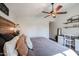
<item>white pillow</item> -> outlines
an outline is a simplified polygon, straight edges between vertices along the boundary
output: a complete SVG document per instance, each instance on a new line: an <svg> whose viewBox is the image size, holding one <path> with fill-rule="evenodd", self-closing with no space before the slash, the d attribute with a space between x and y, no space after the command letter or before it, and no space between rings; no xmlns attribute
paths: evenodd
<svg viewBox="0 0 79 59"><path fill-rule="evenodd" d="M26 39L27 45L29 49L33 49L33 45L31 39L30 41L30 37L26 36Z"/></svg>
<svg viewBox="0 0 79 59"><path fill-rule="evenodd" d="M4 46L4 55L9 56L17 56L18 54L15 48L16 47L16 43L18 39L21 34L15 37L11 40L5 43ZM33 46L31 41L29 37L27 35L26 39L27 45L29 49L33 49Z"/></svg>
<svg viewBox="0 0 79 59"><path fill-rule="evenodd" d="M29 49L33 49L33 45L30 39L30 37L26 34L27 32L22 30L25 30L19 26L21 25L17 26L17 29L20 30L20 35L23 34L27 35L26 36L26 39L27 45Z"/></svg>
<svg viewBox="0 0 79 59"><path fill-rule="evenodd" d="M24 34L26 37L26 39L27 45L29 49L33 49L33 45L32 42L30 38L26 33L21 30L20 31L20 35Z"/></svg>
<svg viewBox="0 0 79 59"><path fill-rule="evenodd" d="M14 37L12 40L11 40L5 43L4 46L4 55L9 56L17 56L18 54L15 48L16 47L16 43L18 39L19 36Z"/></svg>
<svg viewBox="0 0 79 59"><path fill-rule="evenodd" d="M29 49L33 49L33 45L31 40L29 36L25 34L24 34L21 30L19 35L20 37L23 33L26 37L26 39L27 45L25 46L28 46Z"/></svg>

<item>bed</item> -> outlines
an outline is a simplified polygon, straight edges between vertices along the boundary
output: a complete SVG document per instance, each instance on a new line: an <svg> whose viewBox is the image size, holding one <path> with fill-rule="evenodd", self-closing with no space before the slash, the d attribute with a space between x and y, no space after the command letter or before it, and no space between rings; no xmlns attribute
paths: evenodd
<svg viewBox="0 0 79 59"><path fill-rule="evenodd" d="M29 56L77 56L77 54L72 50L66 47L62 46L55 42L46 38L42 37L33 37L35 38L31 38L32 43L33 45L33 49L31 51L29 48Z"/></svg>

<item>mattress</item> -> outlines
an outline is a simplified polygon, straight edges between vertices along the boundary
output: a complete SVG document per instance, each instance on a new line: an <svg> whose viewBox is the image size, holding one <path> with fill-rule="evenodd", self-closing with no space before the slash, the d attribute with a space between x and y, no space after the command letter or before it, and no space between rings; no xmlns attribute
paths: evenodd
<svg viewBox="0 0 79 59"><path fill-rule="evenodd" d="M33 50L29 50L29 56L59 56L57 55L62 56L74 56L72 55L77 56L77 54L72 50L66 47L62 46L55 42L46 38L42 37L33 37L35 38L31 38L33 45Z"/></svg>

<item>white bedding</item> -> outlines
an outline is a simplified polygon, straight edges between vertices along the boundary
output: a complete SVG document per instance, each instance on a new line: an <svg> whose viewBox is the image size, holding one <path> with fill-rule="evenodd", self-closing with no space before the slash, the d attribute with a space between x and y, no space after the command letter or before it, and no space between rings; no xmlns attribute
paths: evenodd
<svg viewBox="0 0 79 59"><path fill-rule="evenodd" d="M61 53L59 53L55 55L52 56L79 56L72 50L70 49Z"/></svg>

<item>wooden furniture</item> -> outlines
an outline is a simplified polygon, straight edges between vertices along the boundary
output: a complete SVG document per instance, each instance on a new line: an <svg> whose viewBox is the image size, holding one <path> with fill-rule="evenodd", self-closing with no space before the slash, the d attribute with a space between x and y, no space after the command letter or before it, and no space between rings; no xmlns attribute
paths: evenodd
<svg viewBox="0 0 79 59"><path fill-rule="evenodd" d="M71 36L64 35L62 36L58 36L58 43L64 46L68 46L67 47L72 49L75 50L75 36L74 38Z"/></svg>
<svg viewBox="0 0 79 59"><path fill-rule="evenodd" d="M15 23L4 18L0 16L0 55L3 55L3 47L5 42L11 40L14 36L14 29L16 24Z"/></svg>

